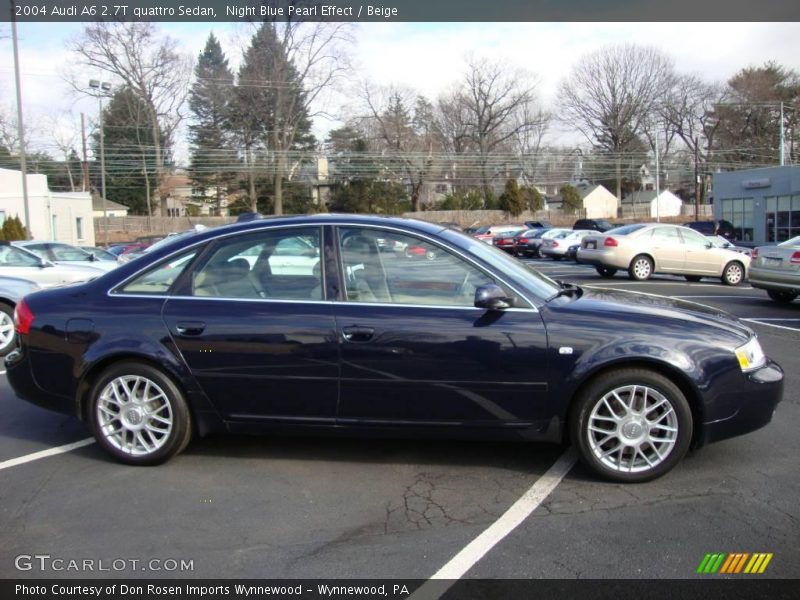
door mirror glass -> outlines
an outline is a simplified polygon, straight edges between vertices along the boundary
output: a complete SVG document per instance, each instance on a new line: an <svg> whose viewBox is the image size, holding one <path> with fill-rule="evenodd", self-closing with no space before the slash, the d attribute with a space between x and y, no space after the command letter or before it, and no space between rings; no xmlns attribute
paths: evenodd
<svg viewBox="0 0 800 600"><path fill-rule="evenodd" d="M490 310L503 310L509 308L513 305L513 301L500 286L493 284L488 284L478 287L475 292L474 307Z"/></svg>

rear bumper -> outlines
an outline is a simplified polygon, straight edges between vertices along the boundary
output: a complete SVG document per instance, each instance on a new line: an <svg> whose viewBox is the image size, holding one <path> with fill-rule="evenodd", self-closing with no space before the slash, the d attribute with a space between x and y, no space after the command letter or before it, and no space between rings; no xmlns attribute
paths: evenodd
<svg viewBox="0 0 800 600"><path fill-rule="evenodd" d="M605 252L601 250L588 250L580 247L575 257L577 262L583 264L587 264L595 266L602 266L619 269L628 269L628 262L624 262L623 258L612 252Z"/></svg>
<svg viewBox="0 0 800 600"><path fill-rule="evenodd" d="M774 270L760 269L751 265L749 272L749 281L752 287L761 289L783 291L800 294L800 276L796 273L784 273Z"/></svg>
<svg viewBox="0 0 800 600"><path fill-rule="evenodd" d="M46 391L39 387L33 378L27 353L20 349L16 349L5 357L5 365L8 381L15 394L19 398L46 409L73 416L80 416L75 399L71 397L56 395Z"/></svg>
<svg viewBox="0 0 800 600"><path fill-rule="evenodd" d="M770 422L778 404L782 400L784 375L783 371L778 364L770 361L766 366L744 376L744 383L736 388L727 390L714 399L715 413L707 415L708 421L702 424L701 433L695 442L698 446L748 433L764 427Z"/></svg>

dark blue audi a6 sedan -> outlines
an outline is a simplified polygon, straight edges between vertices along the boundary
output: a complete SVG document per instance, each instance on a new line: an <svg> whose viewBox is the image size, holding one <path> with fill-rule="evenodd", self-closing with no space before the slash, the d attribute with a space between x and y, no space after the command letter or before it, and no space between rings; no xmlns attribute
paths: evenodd
<svg viewBox="0 0 800 600"><path fill-rule="evenodd" d="M487 244L440 225L396 218L342 215L265 218L181 236L90 282L31 294L16 306L16 347L5 359L9 381L20 398L88 421L100 445L123 463L155 464L181 453L194 434L294 430L374 431L395 436L403 433L571 442L594 473L616 481L646 481L668 472L691 447L752 431L768 424L783 392L783 371L765 356L752 330L731 316L708 307L650 295L578 287L553 281ZM435 262L409 259L408 247L434 252Z"/></svg>

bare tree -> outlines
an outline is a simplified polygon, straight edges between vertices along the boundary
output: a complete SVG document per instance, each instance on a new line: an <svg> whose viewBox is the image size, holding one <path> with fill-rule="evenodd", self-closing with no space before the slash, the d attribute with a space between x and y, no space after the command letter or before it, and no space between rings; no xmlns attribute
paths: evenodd
<svg viewBox="0 0 800 600"><path fill-rule="evenodd" d="M546 114L536 107L536 82L530 75L522 71L509 71L500 63L472 57L468 59L466 73L460 86L452 97L439 106L448 107L456 112L450 117L454 124L458 124L474 146L478 155L481 183L485 199L491 195L491 175L489 164L491 155L498 150L507 148L521 135L526 135L531 132L540 131L546 120Z"/></svg>
<svg viewBox="0 0 800 600"><path fill-rule="evenodd" d="M434 153L441 149L440 138L431 103L426 99L412 90L395 87L381 88L365 82L361 92L361 96L368 114L364 130L374 130L378 149L389 152L383 156L382 164L410 185L412 211L420 211L420 198L422 189L437 167Z"/></svg>
<svg viewBox="0 0 800 600"><path fill-rule="evenodd" d="M702 203L704 186L700 185L700 180L709 170L707 166L712 157L715 138L720 122L715 113L715 107L725 99L725 91L722 85L706 82L694 75L682 75L675 78L673 85L660 110L661 117L682 141L693 159L695 175L695 203Z"/></svg>
<svg viewBox="0 0 800 600"><path fill-rule="evenodd" d="M593 143L600 148L617 155L616 167L617 197L621 198L622 177L621 168L621 156L644 130L647 123L656 110L658 102L668 90L672 79L672 61L657 49L627 44L609 46L585 56L574 66L570 74L561 84L559 90L561 119L579 130Z"/></svg>
<svg viewBox="0 0 800 600"><path fill-rule="evenodd" d="M188 85L191 72L191 59L178 50L178 42L171 37L161 35L153 22L99 22L86 25L82 34L71 42L71 50L76 54L79 64L91 72L102 72L126 86L141 100L147 111L146 119L152 132L152 146L156 167L156 182L160 191L162 217L168 214L165 199L166 191L161 189L167 174L165 166L166 155L174 134L183 117L181 110L188 92ZM73 75L70 82L77 90L90 95L110 95L107 91L90 89L86 82Z"/></svg>
<svg viewBox="0 0 800 600"><path fill-rule="evenodd" d="M76 185L75 176L72 169L74 157L77 155L76 147L80 138L80 133L75 123L74 115L68 112L62 112L61 114L46 119L48 129L54 145L59 152L59 156L64 162L65 169L67 174L71 191L75 192L79 186Z"/></svg>

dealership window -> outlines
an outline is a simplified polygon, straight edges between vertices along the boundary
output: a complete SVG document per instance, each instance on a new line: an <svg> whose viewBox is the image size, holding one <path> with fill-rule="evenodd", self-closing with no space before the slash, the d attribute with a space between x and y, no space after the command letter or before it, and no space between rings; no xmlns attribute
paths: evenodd
<svg viewBox="0 0 800 600"><path fill-rule="evenodd" d="M735 229L735 239L747 241L753 241L753 198L720 199L721 211L721 218L732 223Z"/></svg>
<svg viewBox="0 0 800 600"><path fill-rule="evenodd" d="M791 196L787 195L766 198L766 238L768 242L782 242L800 234L800 193Z"/></svg>
<svg viewBox="0 0 800 600"><path fill-rule="evenodd" d="M83 230L83 218L81 217L76 217L76 235L78 240L82 240L84 239Z"/></svg>

